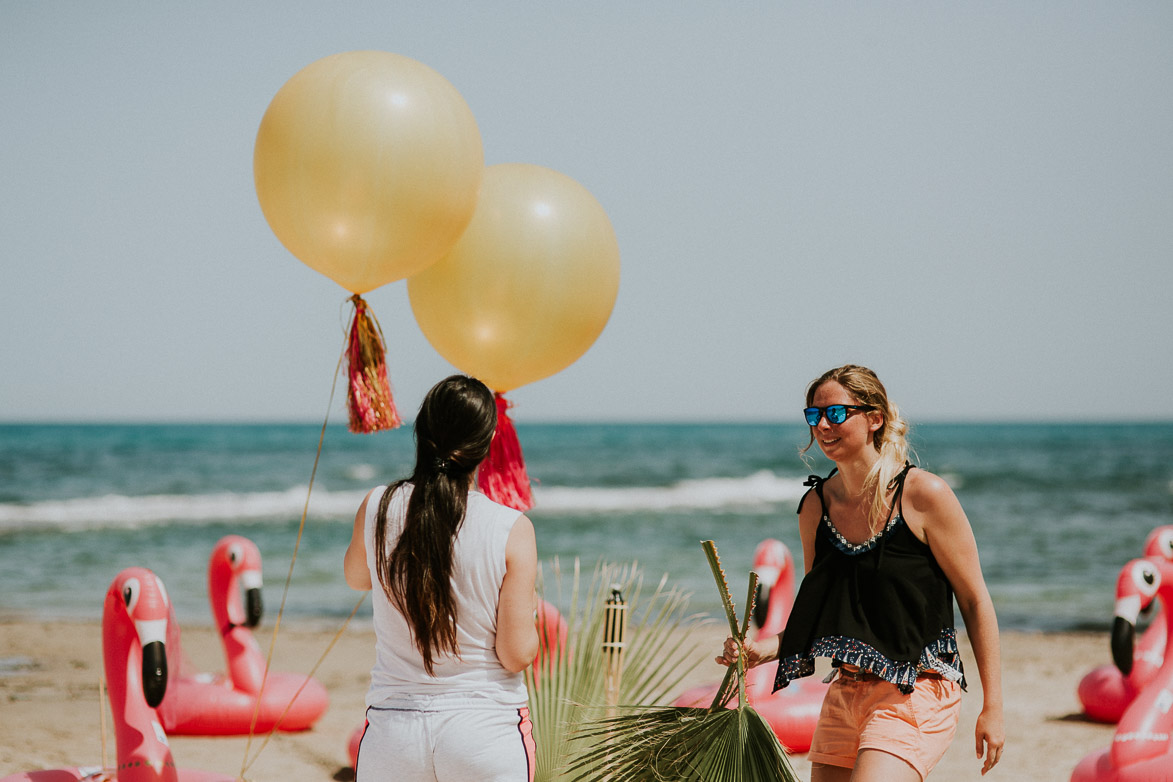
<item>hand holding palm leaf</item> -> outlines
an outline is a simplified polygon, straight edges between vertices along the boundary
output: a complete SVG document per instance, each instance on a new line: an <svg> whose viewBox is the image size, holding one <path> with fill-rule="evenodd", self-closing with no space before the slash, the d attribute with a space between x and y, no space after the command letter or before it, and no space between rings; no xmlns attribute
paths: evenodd
<svg viewBox="0 0 1173 782"><path fill-rule="evenodd" d="M707 709L680 707L654 708L627 707L632 713L595 722L583 728L578 737L595 743L592 749L576 758L568 769L570 778L582 780L673 780L715 782L744 780L798 782L785 751L767 722L747 703L745 687L746 664L744 646L757 586L757 573L751 573L745 614L740 626L713 540L701 544L716 580L733 637L741 650L735 665L730 665L712 705ZM725 707L735 691L739 700L734 710Z"/></svg>

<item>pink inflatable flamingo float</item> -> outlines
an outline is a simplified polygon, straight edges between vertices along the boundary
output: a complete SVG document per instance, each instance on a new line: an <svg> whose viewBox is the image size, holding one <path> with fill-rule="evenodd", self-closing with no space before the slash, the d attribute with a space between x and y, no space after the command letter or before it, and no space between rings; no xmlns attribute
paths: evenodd
<svg viewBox="0 0 1173 782"><path fill-rule="evenodd" d="M1168 655L1152 679L1136 697L1121 716L1111 747L1088 755L1074 769L1070 782L1155 782L1173 779L1173 676L1173 655ZM1117 583L1116 621L1113 630L1112 646L1114 658L1122 669L1130 668L1133 658L1132 644L1135 622L1139 613L1159 597L1166 612L1173 602L1173 563L1165 559L1144 558L1130 561L1122 570ZM1166 616L1166 628L1173 627Z"/></svg>
<svg viewBox="0 0 1173 782"><path fill-rule="evenodd" d="M168 693L166 640L170 603L161 581L146 568L127 568L115 578L106 594L103 616L103 656L116 740L117 770L105 770L99 766L25 772L4 777L0 782L223 782L233 782L234 778L209 772L177 768L155 709Z"/></svg>
<svg viewBox="0 0 1173 782"><path fill-rule="evenodd" d="M816 678L799 679L775 693L771 692L775 676L774 666L767 664L751 669L746 678L747 695L753 707L772 727L779 740L792 753L803 753L808 751L824 697L829 686ZM794 601L796 576L793 558L786 544L774 539L766 539L760 543L755 551L752 569L759 577L758 610L765 604L765 611L755 610L755 619L760 625L754 640L782 633ZM673 702L677 706L709 706L720 684L714 683L686 691Z"/></svg>
<svg viewBox="0 0 1173 782"><path fill-rule="evenodd" d="M1162 610L1154 618L1135 647L1131 672L1123 672L1115 664L1107 664L1096 667L1085 675L1078 685L1077 694L1086 716L1095 721L1109 723L1116 723L1132 701L1157 672L1164 659L1166 644L1166 615ZM1166 525L1153 529L1146 539L1143 557L1173 561L1173 525Z"/></svg>
<svg viewBox="0 0 1173 782"><path fill-rule="evenodd" d="M208 590L214 620L219 630L228 668L228 676L194 672L194 667L180 655L181 664L171 676L168 687L171 694L158 710L162 724L168 732L177 735L238 735L274 731L299 731L309 729L328 707L328 693L318 681L301 674L274 672L265 675L266 660L251 630L259 623L262 611L261 590L261 554L251 539L229 534L214 547L209 561ZM178 623L173 621L168 644L182 656Z"/></svg>

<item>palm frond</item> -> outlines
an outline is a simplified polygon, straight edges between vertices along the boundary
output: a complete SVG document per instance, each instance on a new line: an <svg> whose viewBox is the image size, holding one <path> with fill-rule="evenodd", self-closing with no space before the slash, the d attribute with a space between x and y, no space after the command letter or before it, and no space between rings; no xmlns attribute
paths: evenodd
<svg viewBox="0 0 1173 782"><path fill-rule="evenodd" d="M749 707L711 711L697 708L670 707L639 709L618 717L597 721L575 734L591 749L578 755L566 770L567 778L579 780L673 780L704 782L751 780L797 782L797 778L772 729L756 711Z"/></svg>
<svg viewBox="0 0 1173 782"><path fill-rule="evenodd" d="M597 780L674 780L716 782L751 780L758 782L798 782L785 751L768 723L747 702L745 688L745 662L744 651L729 669L710 708L626 706L622 715L582 723L573 735L578 745L590 747L574 756L565 768L565 778L590 782ZM747 634L756 591L757 573L751 573L744 619L739 623L714 543L706 540L701 543L716 580L732 636L742 645ZM737 708L724 707L737 694Z"/></svg>
<svg viewBox="0 0 1173 782"><path fill-rule="evenodd" d="M702 615L688 613L688 595L670 586L665 575L645 597L644 578L637 562L623 565L598 562L588 583L576 558L570 573L563 573L560 562L555 558L549 581L543 568L539 576L539 591L544 599L558 607L567 625L565 642L552 654L544 654L535 666L526 671L530 712L537 749L537 782L563 779L563 769L591 746L573 731L580 724L607 716L604 688L606 662L602 653L605 601L615 588L627 597L628 634L618 702L650 706L668 704L689 674L706 658L700 652L701 636L692 631L710 621ZM558 636L540 627L541 637Z"/></svg>

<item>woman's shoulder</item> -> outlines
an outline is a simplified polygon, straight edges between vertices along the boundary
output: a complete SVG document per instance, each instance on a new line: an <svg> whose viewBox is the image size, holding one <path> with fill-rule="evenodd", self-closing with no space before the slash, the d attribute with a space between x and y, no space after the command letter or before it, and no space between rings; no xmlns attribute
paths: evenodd
<svg viewBox="0 0 1173 782"><path fill-rule="evenodd" d="M909 506L915 510L923 513L957 502L954 492L948 482L940 476L932 472L919 468L909 470L905 481L902 498L902 504Z"/></svg>
<svg viewBox="0 0 1173 782"><path fill-rule="evenodd" d="M364 497L364 503L373 502L378 502L379 500L386 491L388 487L388 484L380 484L370 489Z"/></svg>
<svg viewBox="0 0 1173 782"><path fill-rule="evenodd" d="M470 513L496 521L512 525L523 512L495 500L478 490L474 489L468 492L468 506Z"/></svg>
<svg viewBox="0 0 1173 782"><path fill-rule="evenodd" d="M803 502L809 497L814 496L816 500L822 497L824 492L829 490L834 491L841 481L841 478L836 467L827 476L821 476L813 473L809 475L802 485L807 488L802 497Z"/></svg>
<svg viewBox="0 0 1173 782"><path fill-rule="evenodd" d="M803 484L807 489L799 501L798 511L800 527L813 527L826 515L824 493L828 482L838 478L838 474L834 472L830 475L824 477L812 474Z"/></svg>

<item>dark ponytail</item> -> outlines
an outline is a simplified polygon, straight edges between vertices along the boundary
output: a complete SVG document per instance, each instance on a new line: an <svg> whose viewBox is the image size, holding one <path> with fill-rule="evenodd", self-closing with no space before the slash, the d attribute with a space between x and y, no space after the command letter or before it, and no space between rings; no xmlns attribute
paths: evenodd
<svg viewBox="0 0 1173 782"><path fill-rule="evenodd" d="M376 569L382 589L408 620L428 675L434 675L434 661L443 654L459 654L456 633L456 607L451 587L454 541L464 519L473 473L488 454L496 424L496 406L492 392L479 380L456 374L435 385L425 397L415 421L416 463L411 477L389 486L380 501L375 532ZM393 551L387 552L387 513L392 494L405 483L413 484L402 531Z"/></svg>

